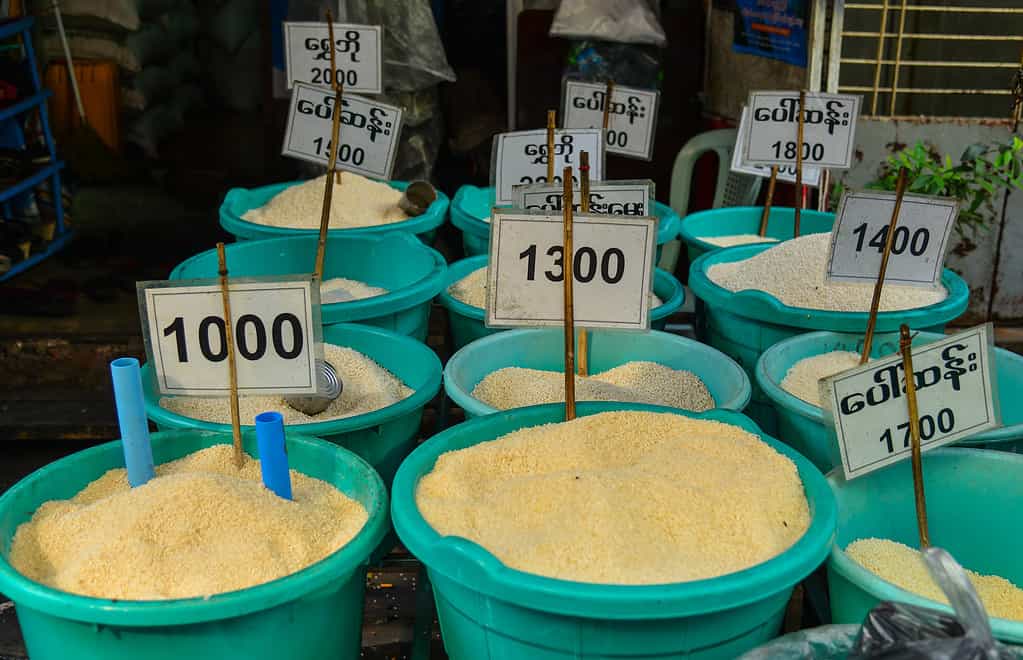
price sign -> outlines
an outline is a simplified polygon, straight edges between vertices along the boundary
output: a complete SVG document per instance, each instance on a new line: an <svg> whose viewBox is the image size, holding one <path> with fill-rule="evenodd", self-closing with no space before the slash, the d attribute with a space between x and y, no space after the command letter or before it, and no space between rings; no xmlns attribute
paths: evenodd
<svg viewBox="0 0 1023 660"><path fill-rule="evenodd" d="M654 182L648 181L607 181L591 183L589 213L597 215L653 216L653 196ZM513 186L515 198L514 207L532 211L547 211L560 212L563 208L563 187L552 185ZM581 210L580 198L581 192L577 187L573 195L573 208L577 211Z"/></svg>
<svg viewBox="0 0 1023 660"><path fill-rule="evenodd" d="M958 201L948 198L906 194L902 201L885 278L885 282L933 288L940 280L948 240L958 212ZM843 194L832 233L827 266L827 277L830 281L870 283L877 279L896 195L882 191L863 191Z"/></svg>
<svg viewBox="0 0 1023 660"><path fill-rule="evenodd" d="M305 276L231 280L229 286L239 394L316 395L318 386L316 361L322 359L319 289ZM205 396L228 396L230 392L222 293L219 284L209 280L155 281L138 283L140 309L148 358L162 394Z"/></svg>
<svg viewBox="0 0 1023 660"><path fill-rule="evenodd" d="M346 93L342 98L340 145L337 154L337 168L380 179L390 178L396 155L404 112L401 108ZM325 165L329 159L334 101L334 92L326 88L296 81L292 94L282 153L284 155Z"/></svg>
<svg viewBox="0 0 1023 660"><path fill-rule="evenodd" d="M658 91L616 85L613 89L609 113L607 140L607 152L637 159L650 160L652 155L659 97ZM605 83L590 83L566 79L563 86L562 113L564 128L603 128L604 107L607 88Z"/></svg>
<svg viewBox="0 0 1023 660"><path fill-rule="evenodd" d="M382 51L381 26L375 26L333 23L336 70L331 70L330 41L327 23L313 22L284 22L284 30L286 61L287 87L291 89L295 82L303 82L324 86L333 87L335 80L344 86L345 92L382 93Z"/></svg>
<svg viewBox="0 0 1023 660"><path fill-rule="evenodd" d="M573 227L574 314L577 327L649 330L650 291L653 273L657 220L652 217L598 216L580 215ZM534 215L497 211L492 219L486 314L486 323L488 327L561 326L564 322L563 287L565 260L562 215Z"/></svg>
<svg viewBox="0 0 1023 660"><path fill-rule="evenodd" d="M547 183L547 133L545 129L498 134L494 137L491 184L495 189L495 205L509 205L514 203L513 185ZM604 154L602 130L598 129L555 130L554 167L554 183L560 183L564 167L578 168L580 151L588 151L590 158L590 180L598 181L604 178ZM578 174L573 179L578 185Z"/></svg>
<svg viewBox="0 0 1023 660"><path fill-rule="evenodd" d="M912 358L920 419L919 424L922 451L927 451L1001 425L991 352L992 336L991 324L985 324L927 345L912 347ZM831 411L846 478L852 479L909 457L911 453L910 431L905 393L905 377L901 357L898 353L820 381L824 409Z"/></svg>
<svg viewBox="0 0 1023 660"><path fill-rule="evenodd" d="M742 151L741 147L744 143L744 137L750 129L749 122L749 113L747 108L743 107L737 135L736 145L733 151L730 169L734 172L752 175L769 179L772 167L746 164L742 162ZM821 168L804 165L802 184L811 187L819 187ZM796 183L796 169L794 165L779 166L777 180L788 183Z"/></svg>
<svg viewBox="0 0 1023 660"><path fill-rule="evenodd" d="M803 165L843 169L851 167L855 127L861 101L860 96L817 93L807 93L805 97L803 155ZM762 91L751 93L748 104L751 121L742 143L742 163L756 165L794 165L796 161L799 93L790 91Z"/></svg>

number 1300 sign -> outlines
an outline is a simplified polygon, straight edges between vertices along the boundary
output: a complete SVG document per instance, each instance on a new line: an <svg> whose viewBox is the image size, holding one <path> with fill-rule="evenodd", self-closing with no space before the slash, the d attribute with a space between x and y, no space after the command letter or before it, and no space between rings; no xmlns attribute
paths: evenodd
<svg viewBox="0 0 1023 660"><path fill-rule="evenodd" d="M274 280L230 282L232 330L240 394L315 394L317 389L316 360L321 357L318 287L313 287L309 279L300 280L275 278ZM222 293L219 284L199 285L194 280L179 282L145 282L139 284L141 312L145 322L146 348L161 394L217 396L229 394L228 351Z"/></svg>

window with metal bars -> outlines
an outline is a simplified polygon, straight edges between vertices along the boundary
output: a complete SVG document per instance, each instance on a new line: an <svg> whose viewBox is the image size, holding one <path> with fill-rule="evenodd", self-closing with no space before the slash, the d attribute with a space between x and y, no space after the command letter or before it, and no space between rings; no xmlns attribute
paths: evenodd
<svg viewBox="0 0 1023 660"><path fill-rule="evenodd" d="M979 118L1006 119L1012 115L1015 86L1023 52L1023 3L1017 0L859 0L852 2L836 1L835 16L840 18L841 32L838 91L863 94L863 116L890 117Z"/></svg>

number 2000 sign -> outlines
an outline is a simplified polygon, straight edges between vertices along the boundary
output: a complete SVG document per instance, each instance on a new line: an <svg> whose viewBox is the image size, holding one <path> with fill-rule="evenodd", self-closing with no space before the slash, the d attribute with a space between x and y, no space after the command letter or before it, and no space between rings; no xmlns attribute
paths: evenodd
<svg viewBox="0 0 1023 660"><path fill-rule="evenodd" d="M275 317L271 326L270 339L274 352L283 359L296 359L302 352L304 341L300 319L292 313L282 313ZM261 318L251 314L246 314L239 317L235 325L234 337L238 353L245 359L253 361L262 358L266 353L268 346L267 330ZM199 321L197 337L199 349L204 358L211 362L222 362L227 356L227 348L224 319L216 316L208 316ZM188 340L183 317L177 316L163 331L163 337L175 336L178 362L189 362ZM284 335L285 324L290 328L290 348L286 346ZM214 327L218 336L217 343L217 351L213 350L211 339ZM255 340L251 342L247 332L251 326Z"/></svg>
<svg viewBox="0 0 1023 660"><path fill-rule="evenodd" d="M623 279L625 271L625 255L619 248L608 248L598 260L597 251L590 247L581 247L575 251L573 266L574 280L583 283L587 283L593 280L599 271L601 279L608 284L615 284ZM557 270L545 269L544 274L546 279L552 282L561 282L564 278L564 250L562 245L554 245L545 250L548 257L555 257L551 265ZM527 261L527 281L534 281L536 276L537 245L533 244L519 254L519 259Z"/></svg>

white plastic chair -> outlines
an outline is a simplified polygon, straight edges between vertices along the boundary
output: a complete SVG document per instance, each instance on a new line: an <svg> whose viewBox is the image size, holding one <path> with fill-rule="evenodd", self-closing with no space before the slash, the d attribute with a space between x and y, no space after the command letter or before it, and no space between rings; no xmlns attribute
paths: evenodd
<svg viewBox="0 0 1023 660"><path fill-rule="evenodd" d="M673 167L670 194L670 206L682 219L687 215L695 166L700 157L709 152L716 153L718 161L716 184L712 208L732 206L747 206L755 204L762 181L761 177L731 172L730 165L737 135L737 129L719 129L702 133L689 140L677 154ZM679 258L680 240L674 240L664 246L659 267L674 273Z"/></svg>

